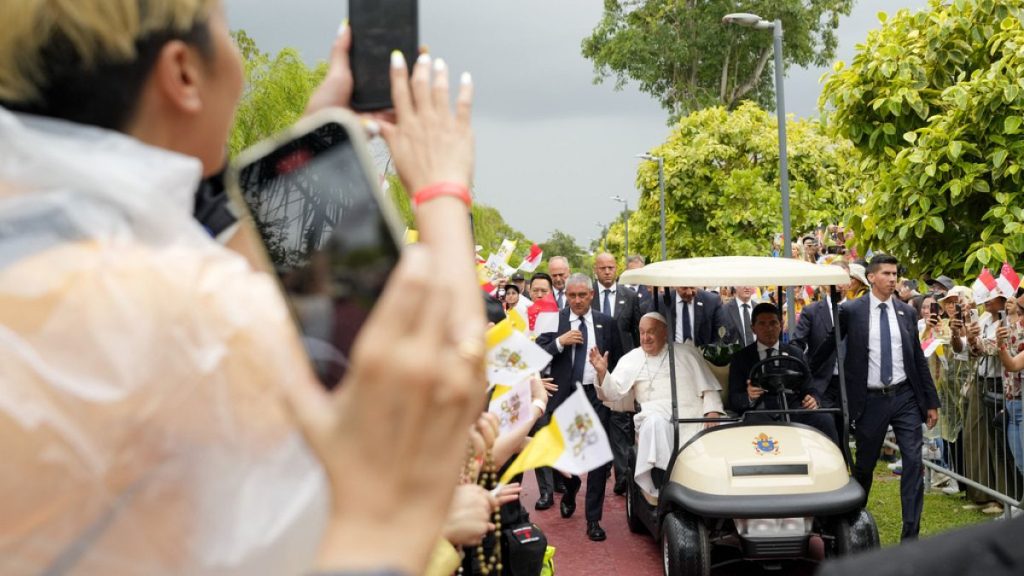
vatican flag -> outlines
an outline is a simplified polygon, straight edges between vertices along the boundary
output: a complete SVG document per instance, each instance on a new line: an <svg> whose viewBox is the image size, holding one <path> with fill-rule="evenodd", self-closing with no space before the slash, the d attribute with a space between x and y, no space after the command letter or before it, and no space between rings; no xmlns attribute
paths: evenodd
<svg viewBox="0 0 1024 576"><path fill-rule="evenodd" d="M496 416L499 421L499 435L516 430L529 422L532 409L531 390L532 375L513 386L495 385L488 411Z"/></svg>
<svg viewBox="0 0 1024 576"><path fill-rule="evenodd" d="M533 342L520 330L523 323L521 316L507 318L490 329L486 332L487 355L487 377L489 385L514 385L530 375L540 371L551 361L551 355Z"/></svg>
<svg viewBox="0 0 1024 576"><path fill-rule="evenodd" d="M505 484L516 475L531 469L548 466L569 474L578 475L591 471L611 461L612 454L606 433L598 417L581 386L577 383L576 390L553 413L549 424L538 431L526 447L512 463L500 480L499 484Z"/></svg>

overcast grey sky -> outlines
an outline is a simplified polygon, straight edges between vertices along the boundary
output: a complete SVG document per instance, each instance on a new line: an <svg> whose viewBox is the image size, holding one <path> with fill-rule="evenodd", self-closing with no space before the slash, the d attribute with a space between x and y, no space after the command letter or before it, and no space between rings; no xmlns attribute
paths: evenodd
<svg viewBox="0 0 1024 576"><path fill-rule="evenodd" d="M634 208L639 194L634 188L638 154L664 142L669 130L662 109L654 100L632 87L616 92L611 83L593 85L593 65L580 55L580 44L601 18L602 0L425 0L420 2L420 37L434 55L444 57L454 72L472 71L477 91L474 120L477 137L476 199L500 210L506 221L535 241L543 241L557 228L572 234L583 247L599 234L601 224L613 220L621 206L609 198L621 194ZM310 64L324 58L339 23L347 12L346 0L226 0L231 28L244 28L264 51L274 52L286 46L297 48ZM841 21L837 59L849 61L855 48L878 23L877 12L926 7L927 0L857 0L851 15ZM827 69L791 69L785 87L787 111L798 116L816 116L819 79Z"/></svg>

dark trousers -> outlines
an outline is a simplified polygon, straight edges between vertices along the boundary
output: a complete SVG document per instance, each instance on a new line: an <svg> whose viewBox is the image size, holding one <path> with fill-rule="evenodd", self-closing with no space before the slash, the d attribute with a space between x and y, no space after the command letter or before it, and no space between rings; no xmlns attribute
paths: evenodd
<svg viewBox="0 0 1024 576"><path fill-rule="evenodd" d="M601 520L603 515L603 506L607 482L613 464L609 462L587 473L587 486L585 499L586 519L589 522ZM593 386L584 386L587 395L604 429L608 432L611 412L597 397ZM566 496L577 493L582 484L582 479L576 475L565 479L566 489Z"/></svg>
<svg viewBox="0 0 1024 576"><path fill-rule="evenodd" d="M910 384L905 382L891 397L868 392L863 412L855 423L856 457L853 469L854 477L868 494L871 490L874 469L881 450L888 426L892 425L902 458L902 474L900 484L900 494L903 524L901 538L905 540L917 538L920 528L920 519L924 501L923 468L921 456L922 444L922 416Z"/></svg>
<svg viewBox="0 0 1024 576"><path fill-rule="evenodd" d="M635 429L633 419L633 413L611 411L607 428L610 445L613 456L613 464L616 484L625 484L629 475L629 468L628 455L635 442Z"/></svg>

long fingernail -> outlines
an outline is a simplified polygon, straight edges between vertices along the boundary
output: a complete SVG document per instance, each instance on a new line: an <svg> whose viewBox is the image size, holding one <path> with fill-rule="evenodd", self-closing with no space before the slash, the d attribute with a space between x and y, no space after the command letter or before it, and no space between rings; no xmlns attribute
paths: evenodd
<svg viewBox="0 0 1024 576"><path fill-rule="evenodd" d="M379 123L374 120L370 119L363 119L362 122L364 128L369 135L374 136L378 136L380 133L380 127Z"/></svg>
<svg viewBox="0 0 1024 576"><path fill-rule="evenodd" d="M424 53L419 56L417 60L417 64L428 64L431 62L431 58L429 54L428 53Z"/></svg>
<svg viewBox="0 0 1024 576"><path fill-rule="evenodd" d="M460 82L464 85L468 85L472 84L472 77L470 73L468 72L463 72L460 78Z"/></svg>
<svg viewBox="0 0 1024 576"><path fill-rule="evenodd" d="M391 66L394 68L406 68L406 62L403 53L399 50L394 50L391 54Z"/></svg>
<svg viewBox="0 0 1024 576"><path fill-rule="evenodd" d="M438 72L445 70L446 66L445 62L442 58L438 58L438 59L434 61L434 70Z"/></svg>
<svg viewBox="0 0 1024 576"><path fill-rule="evenodd" d="M342 35L347 28L349 22L348 18L344 18L338 28L337 33L338 36Z"/></svg>

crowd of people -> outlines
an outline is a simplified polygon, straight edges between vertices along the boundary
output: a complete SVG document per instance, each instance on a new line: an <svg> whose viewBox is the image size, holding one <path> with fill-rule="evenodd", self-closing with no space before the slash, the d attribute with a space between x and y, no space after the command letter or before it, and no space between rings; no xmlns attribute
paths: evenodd
<svg viewBox="0 0 1024 576"><path fill-rule="evenodd" d="M472 79L462 76L452 111L448 70L443 60L424 53L412 66L397 52L390 67L394 113L365 119L388 143L398 174L417 202L418 245L407 248L356 342L346 375L336 390L324 390L313 375L288 310L247 221L212 231L196 204L201 182L223 172L226 142L242 87L242 63L219 0L80 0L71 4L14 0L0 8L7 29L0 39L0 347L0 572L9 573L468 574L540 573L548 548L520 501L520 478L499 486L495 479L579 382L609 436L614 461L587 474L586 535L595 542L608 538L601 525L607 479L621 496L631 480L656 499L670 455L671 415L668 346L674 346L680 415L711 420L684 430L690 436L730 412L739 413L774 401L741 377L722 384L699 349L723 341L736 344L735 371L777 353L806 357L816 370L797 402L809 411L837 405L831 313L808 294L793 339L786 341L781 295L753 287L678 287L669 301L657 301L650 287L621 285L616 257L600 253L591 272L573 271L564 257L549 258L546 273L510 277L499 300L481 297L467 212L473 165ZM903 285L887 324L867 310L876 298L886 304L898 285L895 260L875 256L869 263L836 261L851 272L842 316L866 318L847 355L858 450L856 477L867 487L889 424L903 453L904 537L916 536L920 517L921 425L934 426L942 398L941 458L951 466L974 466L965 475L999 482L1008 466L1022 467L1020 377L1024 362L1023 303L1000 294L977 302L944 276L933 280L928 294ZM531 411L527 425L504 433L485 410L484 333L488 326L549 298L559 309L558 327L535 340L553 357L548 370L530 381ZM352 31L343 24L331 50L328 71L306 111L349 106L353 84L348 59ZM561 516L574 516L581 478L539 468L537 509L551 508L559 491ZM811 413L804 418L838 443L835 419ZM817 262L820 238L809 234L792 249ZM920 342L936 338L948 345L925 358ZM844 244L850 233L829 227L830 238ZM993 421L991 398L1006 426L1002 433ZM635 445L638 455L632 479L627 455ZM630 255L625 268L643 267L643 258ZM1008 441L1011 460L996 448Z"/></svg>

